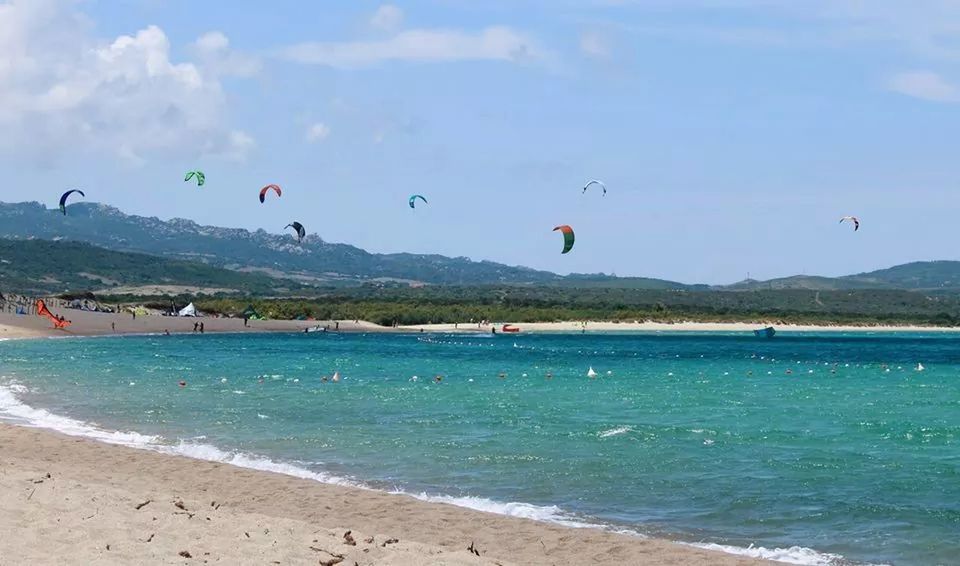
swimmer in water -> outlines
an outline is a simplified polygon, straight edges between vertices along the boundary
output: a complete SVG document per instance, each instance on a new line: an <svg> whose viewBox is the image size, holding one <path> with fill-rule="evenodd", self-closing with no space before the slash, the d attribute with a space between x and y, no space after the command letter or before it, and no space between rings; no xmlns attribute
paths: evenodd
<svg viewBox="0 0 960 566"><path fill-rule="evenodd" d="M442 382L443 377L440 375L436 375L434 378L434 382L438 384Z"/></svg>

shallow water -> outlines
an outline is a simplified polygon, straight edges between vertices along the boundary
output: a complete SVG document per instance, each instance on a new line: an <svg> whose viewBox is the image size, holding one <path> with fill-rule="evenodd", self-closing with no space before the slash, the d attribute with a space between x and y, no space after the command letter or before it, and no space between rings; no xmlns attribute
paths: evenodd
<svg viewBox="0 0 960 566"><path fill-rule="evenodd" d="M800 563L827 563L833 554L852 561L905 564L952 563L960 552L960 338L944 335L864 334L780 335L773 339L714 334L469 336L377 335L227 335L103 338L4 342L0 346L0 410L9 418L135 445L414 494L498 512L577 524L599 524L692 542L785 549L779 556ZM345 377L339 384L320 380L337 370ZM585 378L591 365L600 377ZM137 432L119 437L109 431Z"/></svg>

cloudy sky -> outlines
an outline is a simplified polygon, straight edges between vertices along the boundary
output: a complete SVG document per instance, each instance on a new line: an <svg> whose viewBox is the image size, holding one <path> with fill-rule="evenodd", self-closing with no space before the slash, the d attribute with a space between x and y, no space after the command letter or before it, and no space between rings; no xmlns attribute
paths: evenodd
<svg viewBox="0 0 960 566"><path fill-rule="evenodd" d="M601 272L713 283L800 273L838 275L924 259L960 259L956 244L960 231L960 2L949 0L804 0L415 0L387 4L369 1L14 0L0 3L0 162L4 172L0 201L55 200L65 188L83 188L90 199L111 204L129 213L275 231L295 219L326 239L384 252L407 251L486 259L565 272ZM579 239L573 253L560 256L561 237L549 230L559 223L573 224ZM284 186L283 198L260 206L256 192L267 182ZM182 183L185 170L204 169L208 183L201 189ZM594 177L606 181L610 194L580 194L583 184ZM836 222L844 214L860 215L863 225L858 235ZM431 203L412 212L405 203L411 193L423 193Z"/></svg>

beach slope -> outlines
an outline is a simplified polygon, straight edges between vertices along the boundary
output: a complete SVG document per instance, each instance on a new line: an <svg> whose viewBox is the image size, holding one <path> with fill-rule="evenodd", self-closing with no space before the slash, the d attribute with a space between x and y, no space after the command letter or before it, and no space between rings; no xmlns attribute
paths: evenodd
<svg viewBox="0 0 960 566"><path fill-rule="evenodd" d="M708 551L659 540L547 524L421 501L410 497L335 485L227 465L100 443L41 430L0 424L0 562L12 564L279 564L409 565L578 564L736 565L759 564L758 560Z"/></svg>

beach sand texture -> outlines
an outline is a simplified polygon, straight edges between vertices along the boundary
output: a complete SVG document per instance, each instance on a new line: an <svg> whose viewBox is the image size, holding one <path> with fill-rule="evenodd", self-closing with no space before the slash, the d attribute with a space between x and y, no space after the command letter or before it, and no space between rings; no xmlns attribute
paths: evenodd
<svg viewBox="0 0 960 566"><path fill-rule="evenodd" d="M579 564L736 565L759 564L759 560L694 548L666 541L549 524L416 500L411 497L321 483L277 474L90 441L41 430L0 424L0 564L281 564L408 565Z"/></svg>

